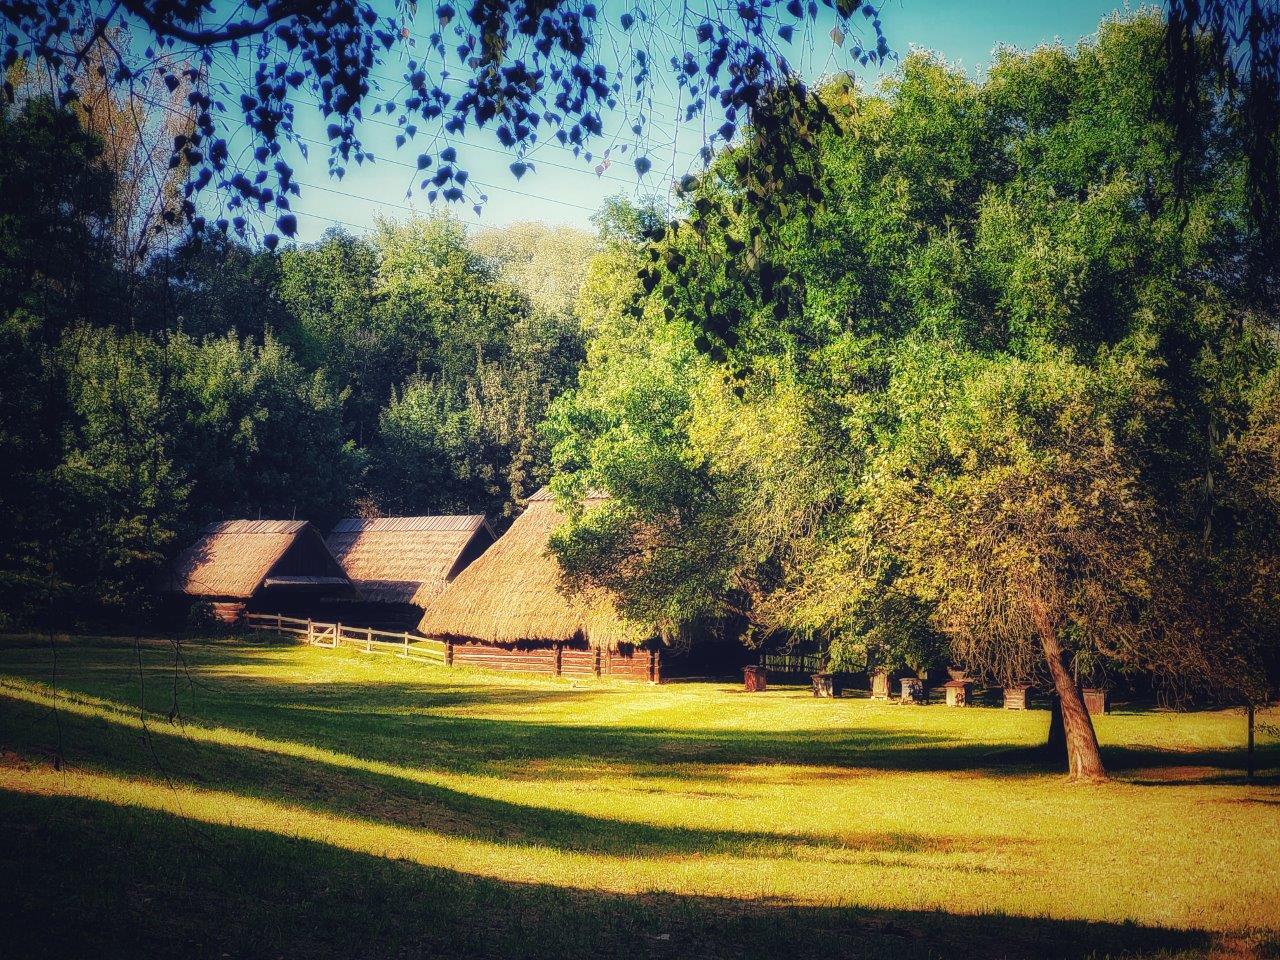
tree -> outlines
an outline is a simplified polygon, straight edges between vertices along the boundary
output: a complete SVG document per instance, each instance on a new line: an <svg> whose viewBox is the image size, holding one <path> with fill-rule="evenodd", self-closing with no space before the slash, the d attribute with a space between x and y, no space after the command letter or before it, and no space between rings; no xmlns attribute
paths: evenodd
<svg viewBox="0 0 1280 960"><path fill-rule="evenodd" d="M506 357L512 331L528 309L528 302L513 286L500 280L493 265L473 249L459 220L445 211L423 216L415 215L402 222L379 221L374 243L378 257L376 288L397 338L393 361L403 378L413 374L457 376L474 369L477 363Z"/></svg>
<svg viewBox="0 0 1280 960"><path fill-rule="evenodd" d="M285 251L280 258L279 298L291 317L278 334L308 369L324 369L335 382L351 390L347 410L347 430L359 445L375 435L378 411L390 395L391 387L407 373L405 360L397 355L396 335L378 289L379 253L372 243L333 228L318 243Z"/></svg>
<svg viewBox="0 0 1280 960"><path fill-rule="evenodd" d="M58 575L55 533L62 517L53 475L61 457L59 427L65 415L65 381L57 357L57 344L67 328L83 316L101 317L114 292L108 241L112 225L111 174L100 162L100 144L84 132L73 116L54 107L50 100L33 96L19 105L0 104L0 374L6 387L0 391L0 510L7 519L0 533L0 588L7 598L0 619L7 624L32 621L62 596L65 583Z"/></svg>
<svg viewBox="0 0 1280 960"><path fill-rule="evenodd" d="M472 376L456 381L412 380L383 412L371 480L377 506L393 513L439 513L484 512L501 526L514 517L520 505L546 481L547 453L537 434L537 425L549 401L549 385L524 369L482 363Z"/></svg>
<svg viewBox="0 0 1280 960"><path fill-rule="evenodd" d="M684 122L717 107L724 119L713 139L728 141L741 120L771 123L770 91L795 79L783 45L819 18L817 4L731 5L672 23L676 35L648 28L662 11L645 4L607 21L595 3L578 0L550 3L477 0L461 10L439 1L416 23L417 3L397 0L393 16L382 15L370 0L246 0L228 9L212 0L130 0L92 5L58 2L6 4L6 70L25 52L46 63L73 97L73 76L101 41L113 57L103 67L113 86L133 88L157 75L170 90L187 83L195 130L173 141L173 160L191 165L192 178L184 189L183 211L198 229L204 222L194 198L214 184L226 209L212 221L219 230L246 231L245 212L268 213L285 236L297 231L289 200L301 191L281 146L301 143L293 121L306 92L327 126L330 172L340 178L349 165L373 160L358 136L365 117L386 114L401 128L401 146L421 134L434 140L487 126L513 155L512 172L518 178L536 165L527 155L542 139L553 138L594 164L596 144L607 140L604 116L622 105L636 141L604 149L601 164L627 152L641 177L653 166L643 151L653 89L668 69L685 105L675 119ZM832 38L856 62L882 61L889 53L875 8L854 0L831 0ZM486 197L471 187L454 146L419 154L417 164L428 198L483 203ZM404 96L375 94L375 70L392 51L405 53ZM228 145L237 127L249 131L253 150L245 163ZM856 39L854 16L861 13L875 33L866 46ZM249 76L237 61L242 49L252 58ZM189 53L189 65L171 62L177 52ZM464 90L446 89L446 79L460 80ZM132 42L114 44L114 32L122 31Z"/></svg>
<svg viewBox="0 0 1280 960"><path fill-rule="evenodd" d="M189 171L187 163L169 163L175 139L191 136L195 116L187 98L189 83L168 87L161 81L162 70L151 71L131 86L117 86L114 81L115 51L128 43L129 38L118 28L106 31L86 48L74 72L63 79L75 93L66 100L81 126L101 143L101 162L114 174L112 248L116 261L128 276L137 276L152 253L162 250L182 232L179 212L183 186ZM56 101L61 92L58 78L42 64L20 60L8 71L18 99L38 95ZM176 56L162 59L166 69L175 70L181 66Z"/></svg>
<svg viewBox="0 0 1280 960"><path fill-rule="evenodd" d="M634 256L644 265L636 282L614 288L635 299L593 326L587 372L562 407L556 460L570 473L556 485L567 496L598 486L613 500L566 531L559 552L571 570L621 570L608 584L624 608L656 613L654 583L678 583L692 561L679 544L685 532L715 529L714 578L697 582L704 602L745 609L759 630L818 639L843 656L919 648L931 632L945 636L952 660L999 680L1050 679L1061 706L1069 772L1079 780L1105 774L1077 678L1098 672L1147 672L1173 697L1192 690L1219 696L1265 683L1264 623L1274 614L1276 592L1259 589L1249 617L1227 570L1239 564L1270 585L1265 511L1256 527L1240 503L1260 496L1271 460L1236 455L1267 419L1247 385L1269 380L1277 319L1251 295L1257 283L1238 268L1256 253L1257 234L1244 229L1243 142L1225 101L1204 104L1195 152L1178 156L1174 124L1152 108L1167 74L1166 24L1152 14L1105 20L1096 39L1073 50L1003 51L981 84L924 53L905 58L900 71L873 94L837 79L819 94L832 123L792 159L750 134L684 191L682 216ZM662 337L649 346L612 333L629 326L648 334L657 327L699 351L707 373L683 379L682 402L644 406L653 375L624 377L625 363L643 371L671 349ZM747 186L758 154L797 173L773 195L769 225ZM657 468L648 438L666 433L681 472ZM670 492L650 475L691 478Z"/></svg>
<svg viewBox="0 0 1280 960"><path fill-rule="evenodd" d="M1275 276L1266 266L1280 256L1280 133L1280 8L1253 0L1167 0L1167 94L1157 102L1174 123L1179 161L1178 178L1181 187L1183 170L1182 158L1194 153L1201 129L1197 121L1207 102L1222 96L1230 103L1231 122L1239 128L1244 147L1247 222L1256 239L1247 268L1258 289L1274 308L1280 293L1268 280Z"/></svg>
<svg viewBox="0 0 1280 960"><path fill-rule="evenodd" d="M135 312L139 328L152 331L181 330L198 339L207 335L220 336L231 333L263 342L268 332L304 345L309 331L296 329L295 317L284 301L282 257L210 230L152 258L145 273ZM314 316L303 312L308 321Z"/></svg>
<svg viewBox="0 0 1280 960"><path fill-rule="evenodd" d="M492 262L500 276L523 293L534 308L554 318L572 321L585 270L599 243L591 233L576 228L529 222L522 222L479 232L470 243L474 251Z"/></svg>
<svg viewBox="0 0 1280 960"><path fill-rule="evenodd" d="M363 455L345 433L343 419L344 392L334 386L324 371L307 371L282 343L269 334L261 344L230 334L198 340L176 333L166 339L179 401L179 422L171 429L171 438L192 482L191 504L184 518L185 528L229 517L294 517L310 519L323 526L347 513L355 496L357 480L363 467Z"/></svg>
<svg viewBox="0 0 1280 960"><path fill-rule="evenodd" d="M72 585L72 611L80 615L139 616L154 595L153 580L169 553L190 489L184 467L175 455L177 404L173 372L165 347L139 334L117 335L109 330L84 327L73 330L61 346L67 382L69 415L63 429L63 452L50 493L57 496L64 512L63 527L55 533L61 548L56 569Z"/></svg>
<svg viewBox="0 0 1280 960"><path fill-rule="evenodd" d="M903 432L904 443L881 463L865 494L876 532L909 569L908 581L915 595L935 604L935 621L949 637L954 660L1008 685L1047 674L1062 710L1071 778L1091 781L1105 774L1072 666L1097 658L1149 669L1157 659L1147 634L1157 628L1150 606L1161 593L1157 559L1165 552L1155 504L1122 432L1145 412L1133 409L1132 398L1152 391L1126 381L1125 370L1085 367L1061 356L1032 362L967 359L953 366L946 358L926 351L899 380L901 416L921 422ZM910 394L913 382L929 381L924 396ZM1111 411L1123 411L1131 421L1118 428ZM948 384L936 390L939 369Z"/></svg>

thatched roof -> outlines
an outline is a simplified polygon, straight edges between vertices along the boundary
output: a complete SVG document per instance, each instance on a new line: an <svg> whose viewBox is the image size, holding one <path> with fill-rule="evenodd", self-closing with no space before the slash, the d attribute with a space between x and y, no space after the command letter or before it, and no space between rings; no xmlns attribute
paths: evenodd
<svg viewBox="0 0 1280 960"><path fill-rule="evenodd" d="M167 589L192 596L249 599L261 586L288 586L331 587L347 593L353 592L350 581L329 552L316 528L304 521L238 520L213 524L206 528L199 539L175 560L165 585Z"/></svg>
<svg viewBox="0 0 1280 960"><path fill-rule="evenodd" d="M387 603L405 603L425 607L444 590L450 581L496 539L483 515L429 516L342 520L334 528L326 542L331 551L357 586L365 600Z"/></svg>
<svg viewBox="0 0 1280 960"><path fill-rule="evenodd" d="M477 560L461 572L428 609L418 628L423 635L502 644L525 642L568 642L583 638L594 646L614 647L647 639L643 631L621 620L611 602L604 597L569 596L565 592L558 563L548 552L549 538L564 519L545 487L531 498L527 508L504 535Z"/></svg>

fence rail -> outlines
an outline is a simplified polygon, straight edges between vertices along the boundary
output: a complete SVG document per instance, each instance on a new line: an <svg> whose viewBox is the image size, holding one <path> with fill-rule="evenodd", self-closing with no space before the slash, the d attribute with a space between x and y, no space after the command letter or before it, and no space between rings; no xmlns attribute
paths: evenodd
<svg viewBox="0 0 1280 960"><path fill-rule="evenodd" d="M405 632L392 632L285 616L281 614L245 613L243 622L251 630L299 636L312 644L333 648L345 644L370 653L391 653L401 657L448 667L456 665L574 677L604 677L654 683L661 683L661 666L658 650L637 649L626 652L597 649L587 650L566 648L561 644L530 650L520 650L477 643L457 644Z"/></svg>
<svg viewBox="0 0 1280 960"><path fill-rule="evenodd" d="M823 657L819 654L762 654L761 659L761 665L767 669L779 673L811 674L821 671L823 664Z"/></svg>
<svg viewBox="0 0 1280 960"><path fill-rule="evenodd" d="M447 663L447 645L442 641L423 637L407 632L393 632L364 627L345 626L340 623L320 623L313 620L289 617L278 614L247 613L245 619L246 625L251 630L301 636L309 643L334 648L344 644L372 653L391 653L407 659L418 659L442 665Z"/></svg>

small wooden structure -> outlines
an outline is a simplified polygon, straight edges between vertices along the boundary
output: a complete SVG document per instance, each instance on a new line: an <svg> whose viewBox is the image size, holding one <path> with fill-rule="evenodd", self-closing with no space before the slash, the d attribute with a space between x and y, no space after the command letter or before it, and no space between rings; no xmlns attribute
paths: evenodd
<svg viewBox="0 0 1280 960"><path fill-rule="evenodd" d="M944 686L947 707L965 707L970 705L972 684L966 679L951 679Z"/></svg>
<svg viewBox="0 0 1280 960"><path fill-rule="evenodd" d="M1082 690L1084 705L1091 716L1095 716L1109 713L1109 695L1107 689L1086 687Z"/></svg>
<svg viewBox="0 0 1280 960"><path fill-rule="evenodd" d="M872 673L871 678L871 699L883 699L887 700L891 698L891 681L890 672L883 670L877 670Z"/></svg>
<svg viewBox="0 0 1280 960"><path fill-rule="evenodd" d="M1029 708L1029 694L1031 688L1027 685L1019 685L1004 688L1004 698L1003 705L1004 709L1017 710L1025 710Z"/></svg>
<svg viewBox="0 0 1280 960"><path fill-rule="evenodd" d="M492 546L458 574L429 605L419 624L419 633L448 642L450 662L506 670L576 676L605 676L661 682L658 650L649 632L623 619L607 596L574 593L563 580L559 566L549 551L550 538L564 519L546 487L531 497L526 510ZM588 497L588 508L604 500L599 495Z"/></svg>
<svg viewBox="0 0 1280 960"><path fill-rule="evenodd" d="M359 597L358 592L328 549L316 528L306 521L240 520L215 523L206 528L199 539L173 562L162 582L163 591L194 601L208 601L217 620L230 624L239 623L247 610L295 613L309 611L321 597Z"/></svg>
<svg viewBox="0 0 1280 960"><path fill-rule="evenodd" d="M812 674L811 679L813 695L820 698L838 698L842 696L844 683L842 675L832 671L820 671Z"/></svg>
<svg viewBox="0 0 1280 960"><path fill-rule="evenodd" d="M901 681L901 703L906 704L922 705L927 703L927 698L924 680L918 677L903 677Z"/></svg>
<svg viewBox="0 0 1280 960"><path fill-rule="evenodd" d="M361 593L362 600L337 604L331 614L334 620L402 629L415 627L430 604L462 570L481 555L497 538L483 515L343 519L336 524L325 543Z"/></svg>
<svg viewBox="0 0 1280 960"><path fill-rule="evenodd" d="M744 680L744 688L746 692L764 692L767 688L767 670L764 666L756 665L748 665L743 668Z"/></svg>

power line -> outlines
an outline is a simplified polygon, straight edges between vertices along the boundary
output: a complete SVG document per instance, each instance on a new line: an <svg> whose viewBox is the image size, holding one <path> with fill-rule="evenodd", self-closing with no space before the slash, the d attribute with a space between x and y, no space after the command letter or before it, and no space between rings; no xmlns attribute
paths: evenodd
<svg viewBox="0 0 1280 960"><path fill-rule="evenodd" d="M493 184L469 177L467 182L472 183L487 190L494 190L512 194L530 199L559 205L592 213L596 212L596 208L554 197L544 196L497 184ZM391 158L377 156L368 151L362 152L374 161L408 169L418 172L417 164L411 164ZM137 100L174 114L186 115L166 104L141 96L136 96ZM292 139L309 144L328 148L328 143L293 132ZM226 119L240 120L223 111L210 110L210 112Z"/></svg>
<svg viewBox="0 0 1280 960"><path fill-rule="evenodd" d="M599 179L607 179L626 184L631 184L630 179L611 174L598 174L592 170L552 160L541 159L536 162L580 175L593 176ZM650 117L645 119L647 124L672 131L672 139L661 143L648 145L651 150L665 150L668 146L677 147L679 133L682 128L679 123L661 123ZM468 141L465 149L473 149L508 157L515 157L514 153L484 144ZM404 128L400 124L374 117L365 117L360 122L386 127L403 134ZM571 154L573 149L552 138L545 138L537 143L526 156L531 155L533 151L548 145ZM256 90L243 76L238 79L229 76L214 82L221 84L229 83L238 85L251 94ZM322 109L322 105L318 102L294 95L290 97L290 101ZM616 142L623 130L614 130L613 135L602 135L602 139L611 139ZM445 78L451 80L463 81L456 78ZM605 149L611 150L612 146Z"/></svg>
<svg viewBox="0 0 1280 960"><path fill-rule="evenodd" d="M589 176L599 180L605 179L625 184L631 184L629 178L621 177L614 174L600 173L581 167L546 159L537 159L536 163L564 170L578 175ZM515 157L515 154L485 144L466 142L464 149L470 150L474 149L506 157ZM403 134L405 129L398 124L374 117L366 117L360 122L386 127ZM322 106L317 102L294 96L291 100L318 108ZM657 150L673 145L674 141L656 145ZM537 146L551 142L543 140ZM562 149L569 149L558 144L554 144ZM246 85L244 89L251 90L252 88Z"/></svg>

